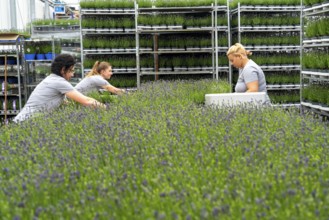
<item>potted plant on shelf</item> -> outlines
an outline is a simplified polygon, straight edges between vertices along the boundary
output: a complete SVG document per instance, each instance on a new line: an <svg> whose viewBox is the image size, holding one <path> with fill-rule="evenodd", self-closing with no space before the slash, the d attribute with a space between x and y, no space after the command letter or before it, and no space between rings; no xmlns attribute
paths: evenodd
<svg viewBox="0 0 329 220"><path fill-rule="evenodd" d="M45 59L48 60L52 60L54 58L53 53L53 49L51 44L49 43L47 44L42 45L42 49L41 49L43 52L45 56Z"/></svg>
<svg viewBox="0 0 329 220"><path fill-rule="evenodd" d="M83 9L91 11L94 11L96 7L95 3L96 5L96 2L95 1L85 0L81 0L80 3L80 8Z"/></svg>
<svg viewBox="0 0 329 220"><path fill-rule="evenodd" d="M152 6L152 2L154 1L150 0L137 0L137 1L139 8L151 8Z"/></svg>
<svg viewBox="0 0 329 220"><path fill-rule="evenodd" d="M141 56L140 61L141 72L142 71L152 71L154 66L153 58L149 55L144 55L146 56Z"/></svg>
<svg viewBox="0 0 329 220"><path fill-rule="evenodd" d="M62 49L61 45L58 43L56 44L55 45L55 56L56 56L61 53Z"/></svg>
<svg viewBox="0 0 329 220"><path fill-rule="evenodd" d="M36 54L36 46L34 42L32 41L26 41L24 45L24 57L26 61L31 60L35 60Z"/></svg>
<svg viewBox="0 0 329 220"><path fill-rule="evenodd" d="M135 22L132 18L128 17L129 18L123 18L122 23L125 33L126 32L134 31L135 23Z"/></svg>

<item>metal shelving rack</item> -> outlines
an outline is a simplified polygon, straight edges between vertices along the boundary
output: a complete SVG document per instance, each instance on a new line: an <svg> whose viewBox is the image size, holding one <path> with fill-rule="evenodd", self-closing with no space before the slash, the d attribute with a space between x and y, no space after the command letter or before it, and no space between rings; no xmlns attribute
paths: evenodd
<svg viewBox="0 0 329 220"><path fill-rule="evenodd" d="M315 83L329 83L329 70L319 70L315 69L311 70L305 69L301 69L301 103L302 111L308 110L313 112L319 115L329 117L329 106L324 103L313 103L307 100L304 100L303 93L304 88ZM317 51L319 48L324 49L329 49L329 36L319 38L315 37L310 39L306 39L303 34L301 43L302 51L301 61L303 59L303 55L307 49L308 51ZM318 5L314 5L310 7L303 8L301 19L302 21L306 18L311 17L320 17L324 18L329 16L329 2ZM309 83L304 83L306 79ZM302 26L304 27L304 23Z"/></svg>
<svg viewBox="0 0 329 220"><path fill-rule="evenodd" d="M230 21L231 23L230 17L229 2L228 0L226 5L217 5L217 1L216 0L214 10L215 10L214 14L215 14L215 47L215 58L216 78L218 81L218 77L220 73L224 73L227 77L227 79L230 85L232 85L232 67L229 63L227 58L226 53L231 45L231 38ZM219 37L220 33L223 37L225 34L227 41L227 45L219 45L219 41L222 39ZM227 18L227 24L218 24L218 18L219 16L223 16ZM226 65L219 65L219 59L223 59L228 64Z"/></svg>
<svg viewBox="0 0 329 220"><path fill-rule="evenodd" d="M26 85L24 90L25 98L25 102L26 102L34 89L49 73L50 75L50 67L52 60L55 56L55 42L60 43L60 39L56 39L53 37L49 38L51 39L45 38L35 38L27 40L24 40L24 48L29 47L29 44L33 44L36 46L35 44L47 44L51 45L52 49L52 59L46 59L46 57L39 59L35 56L35 57L36 58L32 59L25 60L25 71L26 69L25 85ZM40 67L46 67L44 72L41 74L36 73L36 69Z"/></svg>
<svg viewBox="0 0 329 220"><path fill-rule="evenodd" d="M137 3L135 7L136 31L136 53L137 75L137 86L139 89L141 82L141 76L146 75L154 75L156 79L160 75L167 75L171 74L175 75L184 74L190 75L195 74L211 74L213 77L218 79L218 72L216 72L215 61L215 39L214 6L202 7L178 7L150 8L139 8ZM212 23L210 27L190 27L183 28L178 26L170 29L170 27L166 28L151 28L139 25L138 22L138 16L146 14L153 14L160 15L164 13L173 14L210 14ZM194 69L182 70L176 70L176 67L172 70L166 71L160 70L159 65L159 56L164 54L172 55L177 54L211 54L212 58L212 66L206 69L192 70ZM159 35L172 34L185 34L188 33L208 33L211 40L212 44L211 48L189 49L188 48L181 50L183 49L162 50L158 48L158 39ZM149 71L141 70L140 61L140 55L147 54L154 56L154 68ZM141 34L149 34L153 36L153 51L145 50L141 49L139 43L139 38Z"/></svg>
<svg viewBox="0 0 329 220"><path fill-rule="evenodd" d="M60 44L65 41L75 41L80 44L80 24L74 24L77 22L72 22L72 24L62 25L32 25L31 29L32 29L31 39L37 41L51 41L53 45L53 53L55 56L54 47L54 42L60 42ZM63 47L61 49L61 53L71 54L78 60L75 66L77 70L82 68L82 64L80 60L80 45L79 46ZM73 83L78 81L82 78L82 74L78 74L77 71L71 81ZM39 64L43 65L48 64L50 66L51 61L39 61L35 60L31 62L35 64L41 63ZM36 87L33 85L27 86L31 88Z"/></svg>
<svg viewBox="0 0 329 220"><path fill-rule="evenodd" d="M253 6L249 5L241 5L238 2L238 8L231 10L231 18L235 17L238 21L237 27L232 27L231 29L232 35L236 35L238 43L243 39L242 33L254 33L255 35L259 34L260 36L265 33L282 33L295 32L299 37L301 30L300 25L284 25L286 26L264 25L253 26L245 25L246 26L241 25L241 14L256 13L264 14L269 13L273 14L286 13L296 13L300 14L301 10L300 6L261 6L257 5ZM265 52L280 53L282 54L291 52L298 53L300 52L300 44L296 45L244 45L246 49L251 51L255 53L261 54ZM299 72L301 68L299 63L298 65L292 64L286 65L259 65L266 74L272 72ZM293 90L300 90L300 84L284 84L280 85L267 85L267 91L285 91L289 92ZM295 103L290 106L300 105Z"/></svg>
<svg viewBox="0 0 329 220"><path fill-rule="evenodd" d="M1 59L0 68L1 72L0 73L2 88L0 95L1 103L0 115L4 122L7 122L8 116L12 117L18 114L22 107L23 103L22 104L24 95L22 91L23 91L25 86L23 82L24 72L24 62L23 58L24 54L23 45L23 37L17 34L9 33L0 33L0 52L1 50L0 59ZM8 90L6 85L10 86L12 90ZM9 100L12 100L12 104L8 106ZM10 82L13 78L14 83ZM12 51L10 52L4 52L6 51Z"/></svg>
<svg viewBox="0 0 329 220"><path fill-rule="evenodd" d="M107 56L114 55L135 55L137 49L133 48L104 48L86 49L83 44L83 40L88 37L95 36L101 36L105 37L116 36L135 36L135 28L125 29L94 28L83 28L81 22L85 18L96 16L107 16L111 17L126 16L135 16L135 11L133 8L129 8L119 9L112 8L110 9L80 9L80 18L81 34L80 32L81 40L80 38L81 46L81 60L82 64L83 64L87 56L96 55L103 55ZM136 74L136 68L129 67L122 69L118 68L114 65L112 69L114 74ZM90 68L86 68L82 65L82 77L84 77L85 73L90 71ZM111 63L111 60L108 61Z"/></svg>

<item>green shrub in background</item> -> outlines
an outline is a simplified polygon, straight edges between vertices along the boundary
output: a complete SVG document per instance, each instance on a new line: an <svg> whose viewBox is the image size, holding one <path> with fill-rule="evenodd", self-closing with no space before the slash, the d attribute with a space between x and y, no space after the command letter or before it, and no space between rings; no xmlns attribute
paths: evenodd
<svg viewBox="0 0 329 220"><path fill-rule="evenodd" d="M306 23L305 33L306 37L310 38L314 37L329 36L329 29L328 25L329 21L329 18L319 18L321 19L305 21Z"/></svg>
<svg viewBox="0 0 329 220"><path fill-rule="evenodd" d="M325 105L329 107L328 103L329 89L329 83L317 84L313 83L315 84L309 85L304 87L302 91L303 101L311 102L312 103Z"/></svg>
<svg viewBox="0 0 329 220"><path fill-rule="evenodd" d="M137 4L139 5L139 8L149 8L153 6L160 7L185 7L206 6L210 6L215 3L215 0L153 0L155 1L149 0L137 0ZM80 3L80 7L83 9L93 9L98 8L102 9L109 8L134 8L134 1L132 0L81 0ZM217 4L220 5L225 5L227 4L226 0L217 0Z"/></svg>
<svg viewBox="0 0 329 220"><path fill-rule="evenodd" d="M152 2L154 1L150 0L137 0L137 1L139 8L151 8L152 6Z"/></svg>
<svg viewBox="0 0 329 220"><path fill-rule="evenodd" d="M300 102L300 96L299 91L289 91L291 92L287 92L275 93L269 92L269 96L272 104L299 104Z"/></svg>
<svg viewBox="0 0 329 220"><path fill-rule="evenodd" d="M329 68L329 55L326 53L328 52L306 52L308 53L304 53L302 63L303 61L303 68L308 69L310 69L325 70Z"/></svg>
<svg viewBox="0 0 329 220"><path fill-rule="evenodd" d="M261 6L273 5L277 6L282 5L287 5L289 6L298 5L296 6L300 5L300 0L232 0L234 1L230 1L230 8L236 8L238 4L239 1L240 3L240 5L263 5Z"/></svg>
<svg viewBox="0 0 329 220"><path fill-rule="evenodd" d="M299 72L295 71L288 72L288 71L286 72L280 72L270 73L266 73L266 81L268 85L275 84L300 84L300 76Z"/></svg>
<svg viewBox="0 0 329 220"><path fill-rule="evenodd" d="M83 9L87 9L96 8L95 3L97 2L94 0L81 0L80 3L80 8Z"/></svg>
<svg viewBox="0 0 329 220"><path fill-rule="evenodd" d="M324 3L327 1L325 0L303 0L303 4L307 6L311 6L317 4Z"/></svg>

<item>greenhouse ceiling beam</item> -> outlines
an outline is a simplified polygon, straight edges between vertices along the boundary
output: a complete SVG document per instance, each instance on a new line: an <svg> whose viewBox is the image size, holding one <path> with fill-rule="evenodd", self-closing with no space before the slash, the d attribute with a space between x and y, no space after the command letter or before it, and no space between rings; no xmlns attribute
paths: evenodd
<svg viewBox="0 0 329 220"><path fill-rule="evenodd" d="M51 0L39 0L44 3L48 3L50 7L54 7L54 2Z"/></svg>

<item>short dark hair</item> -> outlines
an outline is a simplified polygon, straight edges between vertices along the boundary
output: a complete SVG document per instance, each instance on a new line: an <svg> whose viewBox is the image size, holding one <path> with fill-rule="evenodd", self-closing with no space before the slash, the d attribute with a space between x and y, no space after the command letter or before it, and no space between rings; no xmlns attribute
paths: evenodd
<svg viewBox="0 0 329 220"><path fill-rule="evenodd" d="M61 71L64 66L64 71L68 71L71 67L75 65L75 60L73 56L69 54L61 54L57 56L56 57L53 61L51 65L51 72L57 75L62 76Z"/></svg>

